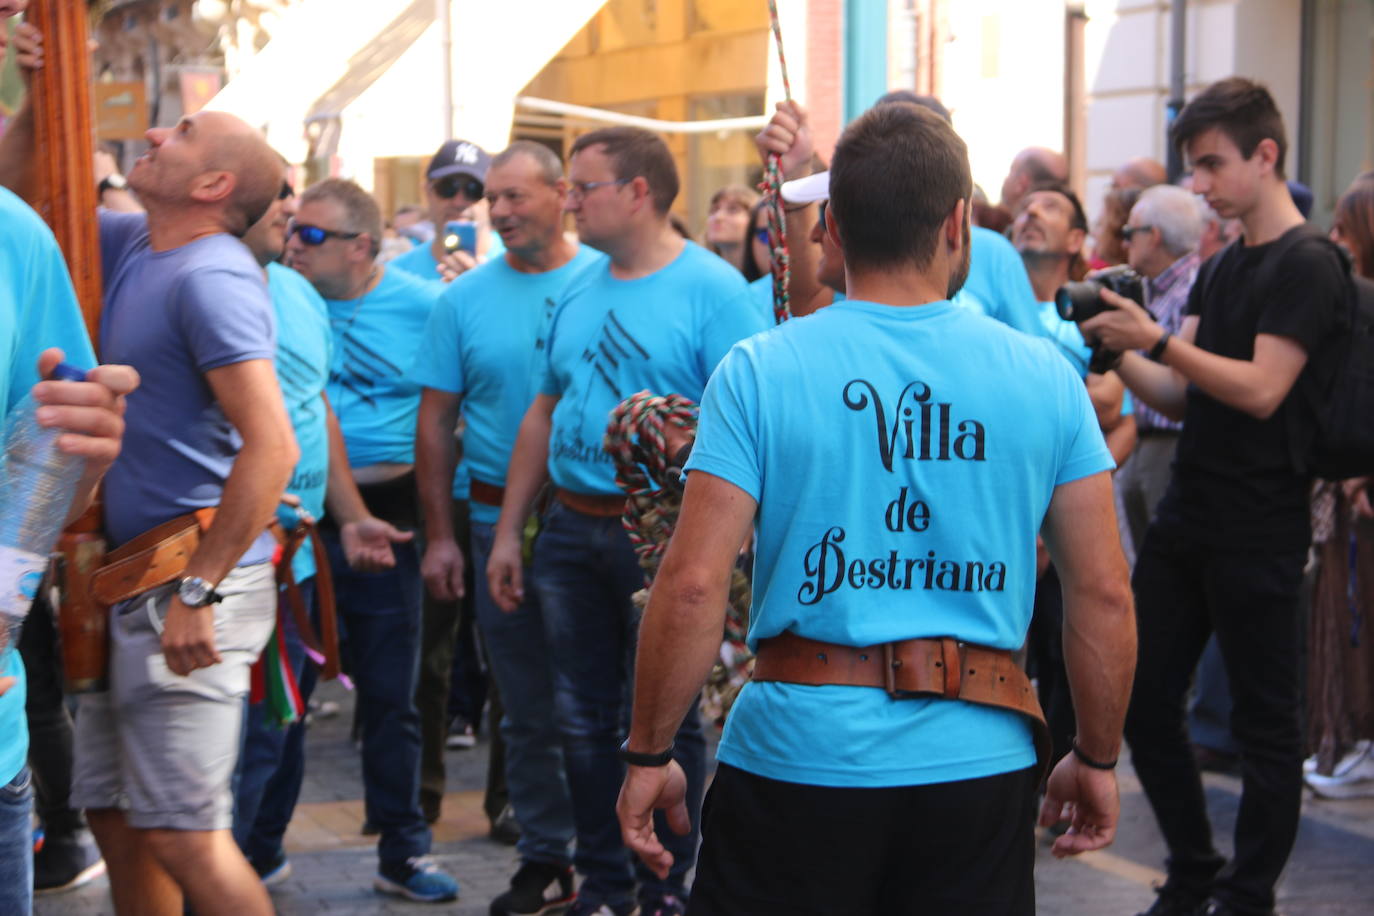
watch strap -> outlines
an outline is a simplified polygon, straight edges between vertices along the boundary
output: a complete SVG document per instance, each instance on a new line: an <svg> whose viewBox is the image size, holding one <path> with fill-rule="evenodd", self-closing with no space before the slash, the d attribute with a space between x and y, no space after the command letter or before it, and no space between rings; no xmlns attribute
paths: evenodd
<svg viewBox="0 0 1374 916"><path fill-rule="evenodd" d="M656 753L646 753L636 752L629 749L629 739L627 738L619 747L618 756L626 764L643 767L660 767L665 766L673 760L675 745L671 744L666 750Z"/></svg>

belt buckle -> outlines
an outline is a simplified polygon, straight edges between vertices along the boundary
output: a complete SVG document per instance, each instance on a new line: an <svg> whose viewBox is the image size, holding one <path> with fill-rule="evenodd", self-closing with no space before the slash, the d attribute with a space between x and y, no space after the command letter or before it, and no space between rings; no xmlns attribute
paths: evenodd
<svg viewBox="0 0 1374 916"><path fill-rule="evenodd" d="M939 695L949 699L956 699L960 696L962 684L962 650L966 644L951 637L940 637L940 660L934 664L941 669L943 682L940 689L929 691L899 689L896 684L897 672L903 665L903 661L896 654L896 641L882 644L884 668L884 688L891 699L900 699L920 696Z"/></svg>

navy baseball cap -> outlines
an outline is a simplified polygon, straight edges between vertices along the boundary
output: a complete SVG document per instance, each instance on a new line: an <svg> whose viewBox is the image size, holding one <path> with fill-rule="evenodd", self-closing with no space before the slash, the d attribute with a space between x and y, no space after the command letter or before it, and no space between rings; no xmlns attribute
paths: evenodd
<svg viewBox="0 0 1374 916"><path fill-rule="evenodd" d="M426 171L427 179L434 180L453 175L468 175L482 182L485 181L491 158L486 151L476 144L462 140L451 140L444 143L432 158Z"/></svg>

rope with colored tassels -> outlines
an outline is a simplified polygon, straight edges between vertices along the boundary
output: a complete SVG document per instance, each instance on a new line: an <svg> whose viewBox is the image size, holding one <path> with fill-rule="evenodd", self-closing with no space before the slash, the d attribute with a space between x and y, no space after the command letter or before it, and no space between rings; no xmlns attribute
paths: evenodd
<svg viewBox="0 0 1374 916"><path fill-rule="evenodd" d="M779 325L790 317L790 256L786 238L784 203L780 192L783 179L780 163L781 155L775 152L768 155L760 188L767 202L768 226L775 320ZM780 21L776 0L769 0L769 11L772 30L777 48L785 97L789 102L792 98L783 45Z"/></svg>
<svg viewBox="0 0 1374 916"><path fill-rule="evenodd" d="M632 598L641 611L647 604L648 592L675 527L681 506L680 469L672 466L666 447L666 430L670 424L686 431L696 428L697 405L681 395L656 396L644 390L623 401L613 412L602 444L616 464L616 483L628 497L622 523L633 545L647 585ZM724 631L718 659L701 693L700 710L709 721L721 725L738 692L750 677L752 657L745 642L751 593L747 576L739 568L733 570Z"/></svg>

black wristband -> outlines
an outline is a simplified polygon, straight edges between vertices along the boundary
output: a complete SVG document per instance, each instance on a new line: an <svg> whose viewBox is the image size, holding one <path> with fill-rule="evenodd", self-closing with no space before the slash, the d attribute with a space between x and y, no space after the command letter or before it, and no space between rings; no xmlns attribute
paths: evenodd
<svg viewBox="0 0 1374 916"><path fill-rule="evenodd" d="M1161 359L1170 340L1173 335L1170 331L1165 330L1162 335L1153 347L1149 350L1148 355L1150 359L1157 362Z"/></svg>
<svg viewBox="0 0 1374 916"><path fill-rule="evenodd" d="M1077 743L1076 737L1074 738L1071 745L1072 752L1077 759L1086 766L1093 769L1108 771L1113 770L1117 767L1118 760L1114 759L1109 762L1098 761L1090 757L1084 753Z"/></svg>
<svg viewBox="0 0 1374 916"><path fill-rule="evenodd" d="M629 739L627 738L619 747L618 756L626 764L643 767L658 767L665 766L672 761L675 745L671 744L666 750L658 753L642 753L629 750Z"/></svg>

